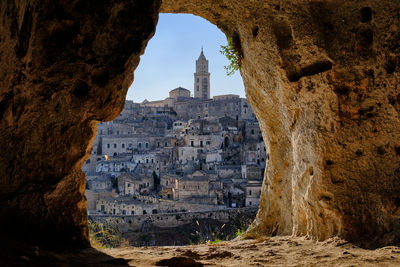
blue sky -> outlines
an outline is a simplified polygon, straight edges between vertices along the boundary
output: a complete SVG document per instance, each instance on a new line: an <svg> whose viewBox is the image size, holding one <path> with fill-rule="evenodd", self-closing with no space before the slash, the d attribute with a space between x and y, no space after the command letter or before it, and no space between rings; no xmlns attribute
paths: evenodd
<svg viewBox="0 0 400 267"><path fill-rule="evenodd" d="M129 90L126 99L141 103L144 99L151 100L159 100L168 97L168 92L173 89L179 86L191 90L193 95L193 74L195 71L195 60L199 57L202 45L206 57L209 61L209 71L211 74L211 96L225 94L236 94L245 97L243 82L238 71L232 76L227 76L224 66L230 64L225 57L219 53L220 45L226 45L227 41L225 36L217 27L206 20L197 16L184 14L160 14L159 20L154 37L149 42L144 55L142 55L139 65L134 74L134 81Z"/></svg>

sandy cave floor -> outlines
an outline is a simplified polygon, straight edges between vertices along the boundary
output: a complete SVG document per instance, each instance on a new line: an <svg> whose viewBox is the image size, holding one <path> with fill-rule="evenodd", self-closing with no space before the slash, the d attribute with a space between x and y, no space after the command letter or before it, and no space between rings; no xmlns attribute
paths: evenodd
<svg viewBox="0 0 400 267"><path fill-rule="evenodd" d="M333 238L323 242L318 242L304 238L292 237L274 237L270 238L253 240L238 240L210 245L204 245L173 247L130 247L111 249L103 249L102 252L116 258L125 259L130 266L183 266L188 263L186 266L201 266L201 264L208 266L400 266L400 247L394 246L390 246L372 250L362 249L352 244L338 238Z"/></svg>

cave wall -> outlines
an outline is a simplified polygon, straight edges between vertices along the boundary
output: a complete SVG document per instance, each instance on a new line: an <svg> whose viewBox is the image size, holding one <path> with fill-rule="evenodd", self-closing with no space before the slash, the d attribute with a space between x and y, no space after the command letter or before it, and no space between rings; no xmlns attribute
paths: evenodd
<svg viewBox="0 0 400 267"><path fill-rule="evenodd" d="M249 238L264 235L302 235L322 240L337 235L369 246L399 243L400 189L400 93L398 87L400 64L400 2L371 0L359 1L332 0L328 1L194 0L163 0L160 12L189 13L201 16L218 26L226 35L232 37L238 50L242 55L242 74L248 98L258 118L267 147L268 159L258 217L246 234ZM96 133L96 122L112 119L121 111L127 90L133 79L133 74L149 38L154 34L160 1L140 0L30 0L8 0L0 2L0 219L1 237L10 236L42 242L87 245L87 220L84 193L85 180L81 168L90 151L90 145Z"/></svg>
<svg viewBox="0 0 400 267"><path fill-rule="evenodd" d="M148 41L154 33L160 1L132 0L74 0L70 1L54 0L5 0L0 3L0 191L0 232L2 239L6 237L33 241L37 244L51 243L52 247L62 245L88 245L86 202L84 195L85 177L81 169L83 163L88 157L98 121L111 120L122 110L127 90L133 79L133 72Z"/></svg>
<svg viewBox="0 0 400 267"><path fill-rule="evenodd" d="M246 94L258 118L266 145L268 156L260 207L256 220L247 232L247 237L256 237L262 235L293 235L306 236L321 240L334 236L339 236L366 246L375 246L398 243L400 239L400 92L399 88L400 54L400 1L346 1L342 0L320 1L304 1L174 0L163 0L160 12L173 13L190 13L203 17L219 27L228 37L232 37L236 48L243 56L241 72L246 89Z"/></svg>

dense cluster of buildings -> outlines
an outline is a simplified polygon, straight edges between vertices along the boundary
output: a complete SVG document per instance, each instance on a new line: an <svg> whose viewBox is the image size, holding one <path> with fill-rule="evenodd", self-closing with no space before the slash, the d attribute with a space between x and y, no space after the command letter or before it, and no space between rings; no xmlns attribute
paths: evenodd
<svg viewBox="0 0 400 267"><path fill-rule="evenodd" d="M259 204L262 180L267 157L266 151L257 120L247 100L236 95L225 95L210 97L210 74L208 70L208 62L202 51L196 63L196 72L194 76L194 98L189 90L179 87L169 92L169 97L164 100L138 103L126 101L124 111L113 121L100 123L90 158L85 163L83 167L87 177L87 186L88 212L121 215L162 213L166 212L211 210L232 207L255 206Z"/></svg>

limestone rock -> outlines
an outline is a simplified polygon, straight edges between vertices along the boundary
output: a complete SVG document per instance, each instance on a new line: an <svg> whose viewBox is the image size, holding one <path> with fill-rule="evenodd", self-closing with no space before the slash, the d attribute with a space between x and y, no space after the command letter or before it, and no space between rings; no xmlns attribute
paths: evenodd
<svg viewBox="0 0 400 267"><path fill-rule="evenodd" d="M190 13L203 17L216 25L229 37L236 39L237 49L243 55L241 73L246 89L246 94L258 118L266 145L269 160L266 170L259 213L256 220L246 234L249 238L264 235L303 235L322 240L336 235L369 246L376 246L398 242L400 237L400 151L399 88L399 21L400 1L261 1L163 0L160 12Z"/></svg>
<svg viewBox="0 0 400 267"><path fill-rule="evenodd" d="M84 197L85 179L81 166L90 153L91 143L96 134L96 122L114 118L122 110L127 90L133 79L133 71L139 63L139 56L143 53L148 40L153 35L158 17L159 1L133 1L37 0L31 1L18 0L14 1L2 1L0 5L0 148L0 231L13 238L32 239L37 243L59 241L58 245L88 245L86 202Z"/></svg>

